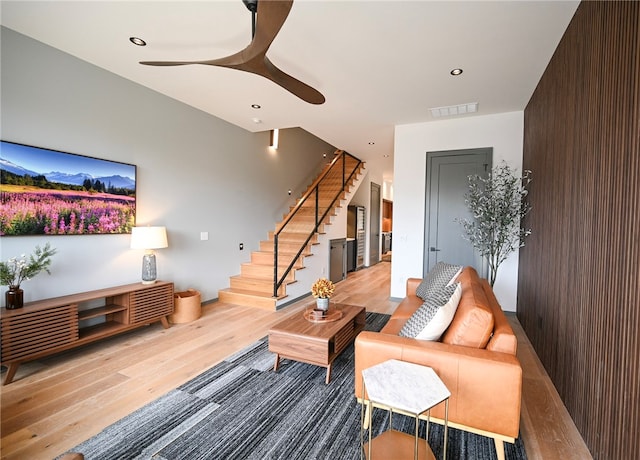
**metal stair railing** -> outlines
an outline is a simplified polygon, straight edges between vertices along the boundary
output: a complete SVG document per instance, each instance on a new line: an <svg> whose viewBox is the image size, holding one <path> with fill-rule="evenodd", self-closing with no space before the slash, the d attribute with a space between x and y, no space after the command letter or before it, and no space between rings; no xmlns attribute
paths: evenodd
<svg viewBox="0 0 640 460"><path fill-rule="evenodd" d="M346 152L338 150L333 160L328 167L315 181L283 221L279 224L274 233L274 282L273 297L277 298L279 289L309 243L340 197L345 191L345 187L357 173L362 164L361 160ZM295 218L301 215L299 213L306 203L313 199L315 195L314 214L314 225L305 241L300 246L296 254L281 276L278 276L278 241L280 236L288 227L292 227L295 223ZM340 178L341 186L333 198L328 206L322 213L320 198L321 188L328 180ZM353 166L347 170L347 159L353 160Z"/></svg>

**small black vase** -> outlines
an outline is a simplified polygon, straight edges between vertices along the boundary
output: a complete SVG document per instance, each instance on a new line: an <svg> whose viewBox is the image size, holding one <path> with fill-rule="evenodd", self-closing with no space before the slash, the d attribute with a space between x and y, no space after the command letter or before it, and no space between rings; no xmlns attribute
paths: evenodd
<svg viewBox="0 0 640 460"><path fill-rule="evenodd" d="M23 306L23 290L18 286L10 285L9 290L5 292L5 305L7 310L22 308Z"/></svg>

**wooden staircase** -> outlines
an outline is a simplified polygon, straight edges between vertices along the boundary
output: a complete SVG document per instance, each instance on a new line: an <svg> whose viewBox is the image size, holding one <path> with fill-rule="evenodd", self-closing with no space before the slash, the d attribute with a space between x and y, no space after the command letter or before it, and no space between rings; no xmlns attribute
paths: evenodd
<svg viewBox="0 0 640 460"><path fill-rule="evenodd" d="M342 151L337 151L334 160L326 166L281 222L276 225L276 229L268 233L268 239L260 242L259 250L252 253L250 262L242 264L240 274L230 278L230 287L219 291L219 300L223 302L266 309L275 310L278 302L287 296L286 286L296 282L295 272L305 268L304 259L313 255L312 246L318 244L319 235L324 234L325 226L331 224L331 217L335 216L343 201L361 174L364 164L356 158ZM277 267L274 268L277 253Z"/></svg>

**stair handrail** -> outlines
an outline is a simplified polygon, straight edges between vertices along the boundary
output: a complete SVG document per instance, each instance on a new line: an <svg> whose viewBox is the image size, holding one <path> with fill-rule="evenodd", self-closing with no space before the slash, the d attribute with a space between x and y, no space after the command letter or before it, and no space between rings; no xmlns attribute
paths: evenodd
<svg viewBox="0 0 640 460"><path fill-rule="evenodd" d="M277 298L279 289L306 247L309 243L312 237L316 234L321 223L325 219L337 200L345 190L345 186L354 176L362 165L362 161L356 157L342 150L336 150L334 159L325 170L312 184L296 205L289 213L285 219L276 227L274 234L274 282L273 297ZM313 193L315 193L315 224L309 235L303 243L291 262L285 270L282 277L278 278L278 238L285 228ZM339 190L321 217L319 219L319 186L340 160L342 160L342 184ZM357 162L347 178L346 176L346 162L347 156L353 158Z"/></svg>

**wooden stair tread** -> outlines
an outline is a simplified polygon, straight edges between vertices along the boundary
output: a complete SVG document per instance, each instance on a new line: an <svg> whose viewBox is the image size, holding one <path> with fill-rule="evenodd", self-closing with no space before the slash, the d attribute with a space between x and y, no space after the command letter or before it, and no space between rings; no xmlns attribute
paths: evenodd
<svg viewBox="0 0 640 460"><path fill-rule="evenodd" d="M279 296L278 298L270 297L263 293L250 291L227 288L219 291L219 301L231 304L258 308L273 311L277 310L277 302L287 296Z"/></svg>
<svg viewBox="0 0 640 460"><path fill-rule="evenodd" d="M285 259L289 259L295 256L297 252L293 252L285 251L280 250L278 256L280 260ZM271 260L273 260L274 256L274 251L272 250L258 250L260 251L255 251L253 252L257 255L255 256L261 256L270 255ZM307 257L308 257L312 255L313 254L307 254L302 256Z"/></svg>
<svg viewBox="0 0 640 460"><path fill-rule="evenodd" d="M308 243L303 247L296 243L279 242L278 244L279 254L284 250L293 255L297 254L297 253L302 247L302 254L306 255L311 254L311 247L320 243ZM275 241L260 241L259 246L261 251L275 251Z"/></svg>
<svg viewBox="0 0 640 460"><path fill-rule="evenodd" d="M297 229L290 230L284 231L279 234L279 240L287 241L291 241L298 242L306 240L309 236L309 232L297 231ZM270 231L268 234L269 239L273 238L275 234L275 231ZM318 237L312 236L310 240Z"/></svg>
<svg viewBox="0 0 640 460"><path fill-rule="evenodd" d="M282 253L282 249L284 245L298 245L300 248L305 241L288 240L284 240L278 239L278 244L280 249L278 253ZM319 244L319 241L315 238L306 243L307 246L311 246ZM275 239L271 239L267 240L262 240L269 243L275 244ZM287 253L294 255L298 252L296 251L288 251Z"/></svg>
<svg viewBox="0 0 640 460"><path fill-rule="evenodd" d="M250 282L257 282L261 283L267 281L271 283L273 282L273 281L272 277L268 279L264 278L259 278L237 274L239 275L234 275L229 278L231 279L242 280ZM284 285L285 284L292 284L296 282L298 282L294 280L290 281L285 281Z"/></svg>
<svg viewBox="0 0 640 460"><path fill-rule="evenodd" d="M279 258L281 259L287 257L292 257L296 255L296 252L292 252L282 251L283 250L279 251ZM274 252L271 250L267 251L261 250L257 251L252 252L258 255L265 255L270 254L272 261L274 257Z"/></svg>
<svg viewBox="0 0 640 460"><path fill-rule="evenodd" d="M276 299L271 295L262 292L249 290L239 289L234 289L233 293L242 295L246 296L250 296L263 298ZM231 292L230 288L226 288L218 292ZM285 295L281 295L276 298L278 300L288 297Z"/></svg>
<svg viewBox="0 0 640 460"><path fill-rule="evenodd" d="M262 267L269 266L273 268L273 264L267 265L254 262L246 262L241 264L241 266L250 266L248 265L254 266L258 266L262 268ZM279 269L284 269L288 268L288 264L285 264L279 263L278 266ZM292 269L299 270L306 268L304 266L296 267L296 265L295 264L292 268Z"/></svg>
<svg viewBox="0 0 640 460"><path fill-rule="evenodd" d="M267 280L271 283L273 283L273 279L274 273L273 264L258 264L250 262L241 264L241 271L240 276L244 279L255 279L257 278ZM286 280L287 284L295 281L295 271L301 269L293 267L292 268L287 275ZM282 276L288 267L288 265L278 265L278 276Z"/></svg>

